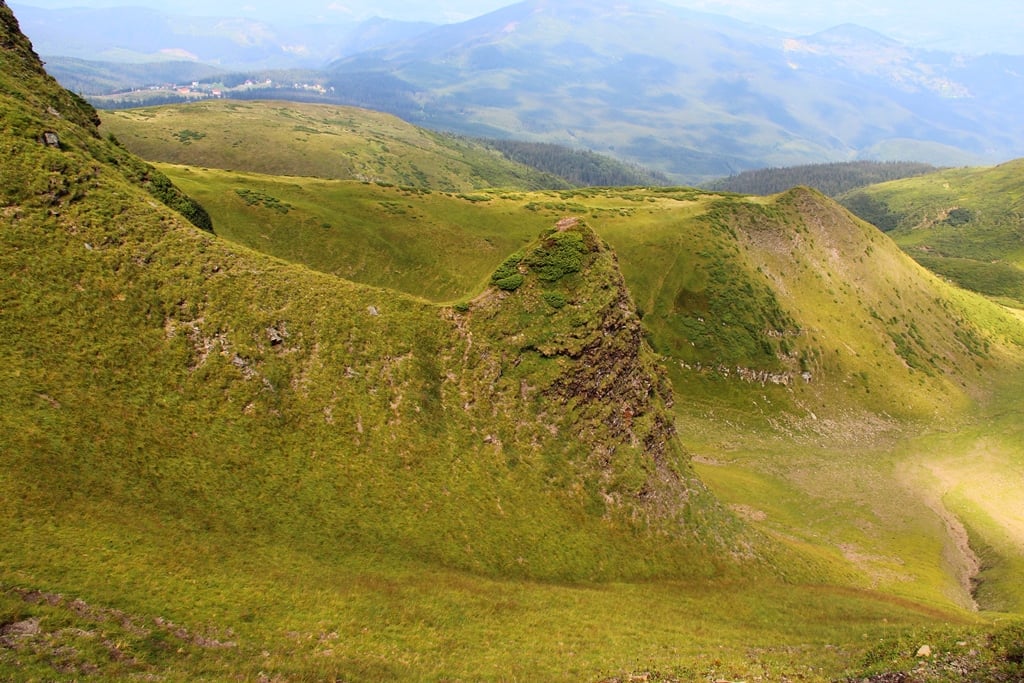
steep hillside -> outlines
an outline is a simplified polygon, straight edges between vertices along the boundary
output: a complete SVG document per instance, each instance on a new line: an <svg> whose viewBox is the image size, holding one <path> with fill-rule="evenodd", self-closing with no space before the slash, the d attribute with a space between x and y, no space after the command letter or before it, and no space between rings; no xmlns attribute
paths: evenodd
<svg viewBox="0 0 1024 683"><path fill-rule="evenodd" d="M1019 605L1018 591L1007 579L1020 564L1018 494L993 484L1019 472L1018 433L999 406L1016 400L1024 337L1019 320L995 304L952 287L914 263L887 237L817 192L799 188L776 197L750 198L684 189L591 189L528 193L481 191L462 196L343 182L261 176L167 166L163 169L210 207L222 236L323 271L441 301L477 315L479 285L499 271L502 286L515 289L518 274L502 263L512 250L524 259L534 235L568 216L581 218L614 247L649 343L657 350L679 396L673 408L682 439L698 457L698 471L737 512L785 545L808 551L867 585L910 599L943 600L969 607L979 564L966 539L965 523L998 562L984 569L985 604ZM562 292L541 293L552 314L570 299ZM528 325L520 329L525 345L536 331Z"/></svg>
<svg viewBox="0 0 1024 683"><path fill-rule="evenodd" d="M528 246L515 264L516 291L500 277L467 309L439 308L387 290L353 284L232 245L191 225L130 182L116 161L125 153L97 135L94 112L47 79L6 6L0 5L0 109L3 113L2 199L0 321L6 368L0 379L6 405L0 416L3 468L0 477L0 587L68 591L149 614L162 613L254 636L252 625L287 605L254 589L305 566L425 566L548 580L598 580L715 574L757 559L751 536L707 494L674 437L667 385L647 346L612 253L584 223L562 224ZM17 671L7 638L19 612L5 601L0 671ZM40 135L49 128L60 137L60 147L47 146ZM217 649L212 636L195 646ZM248 567L259 557L271 570Z"/></svg>
<svg viewBox="0 0 1024 683"><path fill-rule="evenodd" d="M877 185L844 195L841 200L850 210L885 231L918 262L964 287L994 297L1018 307L1024 304L1024 241L1021 234L1021 218L1024 212L1024 162L1019 160L990 168L951 169L921 177Z"/></svg>
<svg viewBox="0 0 1024 683"><path fill-rule="evenodd" d="M954 395L968 397L984 391L991 353L999 354L1004 341L1021 342L1010 317L970 299L926 273L868 225L853 221L845 211L816 192L796 189L760 206L753 202L712 213L715 225L737 234L744 261L766 279L780 304L793 320L792 328L777 330L795 349L790 354L809 375L841 379L846 388L864 392L869 405L879 399L867 395L879 392L885 397L877 408L889 403L897 411L902 403L910 414L948 411ZM1003 339L991 319L1004 319L1002 330L1010 330L1011 340Z"/></svg>
<svg viewBox="0 0 1024 683"><path fill-rule="evenodd" d="M4 354L0 419L0 678L16 680L638 680L838 680L909 664L906 642L928 637L939 665L966 643L1004 668L1014 666L1010 629L989 639L978 616L960 609L966 596L939 487L903 485L982 472L990 483L1017 464L1019 429L1009 410L999 433L958 431L956 440L987 447L981 459L933 446L909 458L885 439L858 439L883 419L908 429L955 410L1000 370L1010 382L1011 328L997 308L928 277L878 233L806 189L767 199L727 197L686 189L439 193L361 183L165 168L229 199L209 204L218 234L196 228L150 193L163 177L96 132L94 111L47 80L4 2L0 2L0 341ZM997 510L986 498L970 520L1004 563L985 577L992 597L1014 596L1019 560ZM435 299L457 292L450 306L426 301L407 270L429 273L427 239L435 240L434 256L464 241L465 274L429 280ZM232 211L246 213L231 237L279 255L298 242L287 261L228 240L218 226ZM849 378L870 350L882 376L870 376L870 399ZM853 322L869 306L896 319L884 328ZM915 367L892 336L900 327L923 354ZM805 352L813 380L774 385L772 377L801 372ZM809 423L815 411L822 436L776 419L785 412ZM960 484L952 502L969 511L979 488ZM697 472L709 474L733 511L712 498ZM977 654L960 653L959 670L981 671ZM702 448L699 463L681 448L683 437ZM1020 501L1016 489L1002 485L999 501ZM351 269L363 282L339 278L332 270ZM920 308L936 319L927 325L910 315ZM903 377L917 384L887 396ZM885 271L871 281L868 258ZM982 352L962 345L978 334Z"/></svg>
<svg viewBox="0 0 1024 683"><path fill-rule="evenodd" d="M131 151L150 160L270 174L358 180L450 191L465 191L485 187L511 187L528 189L568 187L565 181L514 162L480 144L414 127L392 116L353 108L292 103L208 101L194 104L103 113L103 131L113 134Z"/></svg>
<svg viewBox="0 0 1024 683"><path fill-rule="evenodd" d="M180 216L157 206L104 155L124 154L97 136L93 111L49 82L4 7L4 53L4 178L32 178L31 182L4 185L4 300L3 336L9 353L4 417L7 500L24 499L25 523L75 489L83 507L100 506L219 529L307 543L407 554L483 571L509 571L542 577L592 578L683 572L695 561L681 552L699 535L724 533L731 526L690 473L664 412L669 397L646 349L611 252L582 224L559 230L526 250L520 291L511 296L492 289L467 314L439 309L402 295L353 284L242 250L183 223ZM603 429L604 408L613 406L633 416L610 434ZM607 387L579 381L583 369L605 363ZM39 135L50 126L61 136L60 148L46 146ZM628 529L629 542L616 550L615 534ZM676 524L677 513L709 524ZM613 330L617 343L608 348L601 335ZM562 305L541 303L558 294ZM296 513L307 521L293 528Z"/></svg>

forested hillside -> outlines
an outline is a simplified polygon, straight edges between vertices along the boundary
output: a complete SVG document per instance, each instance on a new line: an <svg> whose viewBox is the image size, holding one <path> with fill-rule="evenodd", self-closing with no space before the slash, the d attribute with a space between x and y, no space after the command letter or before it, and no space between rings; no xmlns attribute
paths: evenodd
<svg viewBox="0 0 1024 683"><path fill-rule="evenodd" d="M534 143L503 139L485 139L484 144L500 151L511 160L560 177L572 185L582 187L645 186L662 186L672 184L666 175L645 169L638 165L619 161L609 156L549 143Z"/></svg>
<svg viewBox="0 0 1024 683"><path fill-rule="evenodd" d="M746 171L734 176L704 184L708 189L758 195L776 194L797 186L813 187L828 196L834 197L860 187L902 178L926 174L938 170L933 165L914 162L894 162L859 161L807 165Z"/></svg>

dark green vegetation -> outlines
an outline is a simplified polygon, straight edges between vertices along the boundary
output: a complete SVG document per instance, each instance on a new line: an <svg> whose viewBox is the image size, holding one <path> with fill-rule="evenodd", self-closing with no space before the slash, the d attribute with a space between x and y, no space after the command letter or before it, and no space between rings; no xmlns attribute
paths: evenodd
<svg viewBox="0 0 1024 683"><path fill-rule="evenodd" d="M962 286L1019 307L1024 306L1024 161L1016 161L991 168L952 169L915 178L872 186L845 195L840 199L851 211L885 231L909 254L924 266Z"/></svg>
<svg viewBox="0 0 1024 683"><path fill-rule="evenodd" d="M708 189L746 194L767 195L780 193L797 186L812 187L832 198L859 188L888 181L927 174L939 170L932 165L914 162L896 162L859 161L807 165L746 171L736 175L705 184Z"/></svg>
<svg viewBox="0 0 1024 683"><path fill-rule="evenodd" d="M499 150L510 159L564 179L574 186L631 186L650 185L661 186L671 184L664 174L648 171L638 166L625 164L610 157L583 150L575 150L549 143L533 143L510 140L483 140L486 145Z"/></svg>
<svg viewBox="0 0 1024 683"><path fill-rule="evenodd" d="M47 80L4 4L0 2L0 334L5 366L0 378L0 678L36 680L182 680L594 680L635 675L677 680L832 679L916 666L919 646L931 644L937 671L971 643L974 671L1015 671L1017 631L990 626L1024 610L1020 588L1022 429L1012 409L1019 395L1022 324L1006 310L928 275L879 233L812 190L750 199L685 189L440 192L392 185L161 165L161 170L210 210L216 234L196 229L124 171L129 155L97 131L92 110ZM180 126L189 149L211 139L195 126ZM983 579L975 597L990 614L968 610L972 576ZM59 133L60 149L42 144L44 130ZM972 568L967 533L984 561Z"/></svg>

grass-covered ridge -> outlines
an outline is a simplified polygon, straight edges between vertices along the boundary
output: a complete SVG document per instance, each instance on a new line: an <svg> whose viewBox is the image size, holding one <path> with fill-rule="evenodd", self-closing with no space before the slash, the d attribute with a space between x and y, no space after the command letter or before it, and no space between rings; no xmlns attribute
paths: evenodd
<svg viewBox="0 0 1024 683"><path fill-rule="evenodd" d="M441 302L457 302L471 298L511 254L520 252L536 234L566 216L580 216L614 247L653 348L680 368L782 387L785 401L795 396L808 413L823 414L852 402L874 411L922 417L963 406L984 393L988 375L998 367L1003 340L1015 324L995 307L967 298L914 264L892 242L819 194L800 189L772 198L748 198L683 188L613 188L536 192L478 191L471 195L308 179L286 178L163 165L161 169L209 208L223 237L329 273ZM238 192L252 192L273 201L249 204ZM498 286L514 289L518 274L509 271Z"/></svg>
<svg viewBox="0 0 1024 683"><path fill-rule="evenodd" d="M469 191L486 187L508 187L524 189L568 187L565 180L510 160L497 151L475 141L414 127L393 116L351 107L277 102L212 100L198 103L103 113L103 131L113 135L133 152L149 160L268 174L357 180L444 191Z"/></svg>
<svg viewBox="0 0 1024 683"><path fill-rule="evenodd" d="M5 178L12 168L35 173L58 166L67 192L53 193L50 184L5 188L4 270L15 275L6 282L4 331L10 350L5 421L9 501L32 482L49 481L38 492L43 510L74 488L84 506L128 510L228 533L273 538L294 548L332 546L335 552L384 552L482 572L565 579L602 579L711 572L713 552L696 561L680 551L732 524L687 478L683 453L670 447L661 465L680 478L677 511L709 522L675 525L666 537L644 521L642 492L658 497L650 454L633 443L647 432L588 435L582 408L545 409L554 386L580 362L576 354L523 361L530 352L520 341L474 330L480 315L464 316L391 291L357 285L241 249L183 224L179 217L150 203L102 154L117 147L96 137L94 127L58 118L63 147L44 146L27 127L6 132ZM577 335L577 316L597 325L609 314L597 293L625 296L609 267L610 252L599 250L573 274L590 287L560 314L496 306L479 325L507 330L533 324L541 336ZM664 401L635 407L638 417L665 426ZM609 454L603 469L584 466L596 449ZM631 359L649 355L634 328ZM641 383L654 366L646 360L632 381ZM567 388L556 393L566 403L578 398ZM34 87L56 89L40 76Z"/></svg>
<svg viewBox="0 0 1024 683"><path fill-rule="evenodd" d="M532 264L514 296L490 287L464 311L433 305L403 294L349 282L250 251L198 229L155 201L102 155L119 149L97 136L86 109L83 122L33 109L6 92L0 98L6 121L22 116L22 125L4 128L3 178L19 172L42 181L4 189L0 227L4 350L0 540L4 676L61 668L31 637L51 632L70 672L106 671L110 677L158 666L173 678L219 678L228 671L385 676L391 672L441 671L409 662L384 666L371 654L350 650L317 666L313 652L287 660L289 632L317 630L323 607L302 615L302 603L343 606L348 595L391 582L441 597L407 579L422 570L475 589L487 582L473 576L571 582L716 576L759 561L754 538L705 491L673 435L666 385L643 338L611 253L585 225L571 226L526 247ZM61 629L63 598L25 599L60 591L83 599L69 624L84 626L76 637ZM63 140L60 149L42 144L32 123L46 115ZM456 676L495 672L486 664L448 660ZM394 625L458 616L423 606L421 616L398 617ZM39 71L23 81L26 92L58 91ZM88 633L98 627L121 644L87 649ZM385 630L388 619L348 607L347 616ZM584 245L567 261L547 243L565 239ZM140 654L119 666L112 648ZM15 64L30 57L5 48L2 58ZM155 617L189 627L150 629ZM553 308L544 293L561 293L565 304ZM182 660L167 657L166 644L181 650ZM386 638L365 641L371 649L385 647Z"/></svg>

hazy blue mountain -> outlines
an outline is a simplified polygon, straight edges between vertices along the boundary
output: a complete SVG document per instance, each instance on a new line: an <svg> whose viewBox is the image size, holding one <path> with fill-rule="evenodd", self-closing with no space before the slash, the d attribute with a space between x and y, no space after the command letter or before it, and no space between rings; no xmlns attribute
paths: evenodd
<svg viewBox="0 0 1024 683"><path fill-rule="evenodd" d="M1024 97L1024 58L1007 56L969 57L910 49L873 31L848 25L806 37L793 37L745 23L650 2L552 2L531 0L461 24L439 27L414 39L338 61L331 67L340 90L358 81L358 103L387 108L421 123L474 133L580 145L648 165L687 180L726 175L749 168L860 158L910 159L946 165L990 161L1024 154L1024 131L1016 113Z"/></svg>

